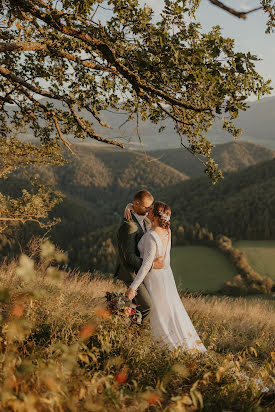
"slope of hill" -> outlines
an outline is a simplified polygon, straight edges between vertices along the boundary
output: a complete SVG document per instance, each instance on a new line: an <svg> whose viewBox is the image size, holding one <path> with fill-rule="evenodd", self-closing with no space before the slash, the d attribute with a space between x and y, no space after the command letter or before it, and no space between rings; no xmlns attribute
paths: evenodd
<svg viewBox="0 0 275 412"><path fill-rule="evenodd" d="M185 181L188 177L182 173L163 163L137 152L106 148L102 149L94 148L84 144L73 146L76 156L68 155L68 163L60 167L49 167L33 168L29 171L40 175L41 180L47 184L51 184L66 195L64 202L56 207L51 215L61 218L61 223L51 230L51 238L66 251L75 248L74 253L76 255L82 240L88 234L109 225L118 224L121 219L125 205L132 200L134 193L142 188L149 190L156 196L166 187ZM19 235L16 228L12 228L7 235L11 242L7 242L6 232L4 236L1 249L6 255L8 245L20 251L19 243L23 247L30 235L39 233L38 227L34 225L27 225ZM21 171L17 171L14 175L5 180L0 180L0 192L14 196L20 195L23 188L29 186Z"/></svg>
<svg viewBox="0 0 275 412"><path fill-rule="evenodd" d="M198 222L215 234L221 233L239 239L275 239L275 160L259 164L234 173L227 173L224 180L213 186L208 178L188 179L186 175L158 160L147 158L142 153L106 148L92 148L86 144L74 146L78 157L69 157L69 162L63 167L40 168L39 173L44 181L52 184L66 194L66 200L54 210L53 215L61 218L62 222L53 228L50 235L54 242L70 253L71 262L85 270L94 268L104 261L104 253L95 246L101 238L100 232L104 227L119 224L125 205L131 200L134 193L141 188L149 189L156 199L164 200L172 206L173 220L193 224ZM247 161L255 161L259 158L271 155L269 151L250 144L239 145L217 148L222 157L226 153L225 158L229 165L238 165L241 158L243 164ZM0 247L2 255L7 253L7 248L17 245L18 251L31 235L40 232L32 226L27 225L20 236L14 231L8 234L8 242L5 234ZM19 194L26 183L18 175L1 182L0 191L10 194ZM107 235L105 248L112 248L111 236ZM88 260L91 253L98 260L93 263ZM113 271L115 264L113 260L106 265ZM248 147L252 155L247 156Z"/></svg>
<svg viewBox="0 0 275 412"><path fill-rule="evenodd" d="M256 165L237 172L226 174L224 179L213 186L207 178L199 178L191 180L167 189L162 193L162 198L166 200L172 207L173 215L179 218L183 218L188 222L193 223L198 222L216 234L221 233L239 239L275 239L275 158L273 160Z"/></svg>
<svg viewBox="0 0 275 412"><path fill-rule="evenodd" d="M220 169L224 172L230 172L256 164L260 162L270 160L275 157L275 150L251 143L247 142L237 141L223 144L218 144L213 150L213 156ZM204 174L204 166L191 154L183 148L177 148L179 149L156 150L147 152L153 157L158 159L165 164L169 165L190 177L197 177Z"/></svg>
<svg viewBox="0 0 275 412"><path fill-rule="evenodd" d="M49 178L48 172L54 185L64 188L81 186L87 188L110 188L111 186L123 189L127 189L131 187L133 191L141 187L150 187L154 189L181 182L189 178L188 176L168 165L158 160L139 152L129 151L123 151L120 149L91 147L91 146L85 144L81 145L74 145L73 149L77 156L69 154L67 157L68 163L61 167L44 167L40 169L40 176Z"/></svg>
<svg viewBox="0 0 275 412"><path fill-rule="evenodd" d="M73 148L77 156L68 155L68 163L61 167L55 167L35 169L34 172L38 172L42 180L53 185L67 195L90 202L92 208L97 209L99 220L95 224L102 220L101 217L105 214L121 215L123 208L132 198L134 193L138 190L145 188L155 194L166 187L175 185L188 179L186 175L161 162L139 152L125 151L118 149L105 148L103 149L95 148L85 145L75 145Z"/></svg>
<svg viewBox="0 0 275 412"><path fill-rule="evenodd" d="M182 297L183 304L207 350L207 354L199 356L191 351L182 350L175 354L160 347L152 338L150 328L140 328L129 318L124 306L115 315L107 308L105 296L107 292L115 292L124 295L126 290L125 285L110 278L105 278L100 274L92 279L73 273L61 272L51 266L52 254L45 256L48 247L44 247L42 263L26 256L20 259L20 270L16 270L18 262L14 261L7 265L1 265L0 276L2 324L0 335L2 341L1 354L3 365L0 384L1 398L1 411L79 411L83 412L100 411L112 412L123 411L192 411L201 410L205 412L230 411L271 412L274 405L274 379L272 375L272 358L274 330L274 312L269 302L257 299L253 300L186 296Z"/></svg>

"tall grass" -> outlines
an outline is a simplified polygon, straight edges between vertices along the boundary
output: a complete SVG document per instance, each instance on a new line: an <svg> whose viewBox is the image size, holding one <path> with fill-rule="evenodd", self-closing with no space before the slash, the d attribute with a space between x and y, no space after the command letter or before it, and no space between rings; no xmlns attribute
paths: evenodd
<svg viewBox="0 0 275 412"><path fill-rule="evenodd" d="M47 243L30 251L31 258L25 256L18 261L2 265L0 269L1 307L2 312L0 344L1 348L0 364L1 411L136 411L193 411L197 410L212 411L273 411L272 391L262 393L263 385L269 388L274 387L274 376L272 372L274 358L274 312L269 301L206 297L182 296L183 302L200 336L208 349L208 354L187 353L183 351L170 352L162 350L151 339L150 328L143 328L129 323L129 318L114 316L105 308L105 291L125 291L125 285L100 274L92 275L61 271L54 262L62 260L64 256Z"/></svg>

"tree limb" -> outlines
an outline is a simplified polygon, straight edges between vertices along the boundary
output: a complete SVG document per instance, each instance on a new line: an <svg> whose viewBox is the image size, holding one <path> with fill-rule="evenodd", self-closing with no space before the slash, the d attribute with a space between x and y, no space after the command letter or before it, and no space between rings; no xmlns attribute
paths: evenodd
<svg viewBox="0 0 275 412"><path fill-rule="evenodd" d="M124 145L119 142L118 141L104 138L91 131L81 118L79 117L72 104L68 104L68 106L71 112L80 128L84 131L92 138L98 141L121 147L122 148L124 148Z"/></svg>
<svg viewBox="0 0 275 412"><path fill-rule="evenodd" d="M10 51L13 52L36 51L45 50L49 49L54 54L72 61L77 62L81 64L85 67L95 70L102 71L111 72L115 74L120 74L116 69L84 60L82 60L73 54L66 52L55 47L51 42L48 41L42 44L38 42L0 42L0 52L6 52Z"/></svg>
<svg viewBox="0 0 275 412"><path fill-rule="evenodd" d="M38 42L4 42L0 42L0 52L6 52L10 51L14 52L33 51L43 50L46 49L46 45Z"/></svg>
<svg viewBox="0 0 275 412"><path fill-rule="evenodd" d="M85 109L90 112L93 116L98 122L101 126L108 128L111 128L109 124L103 122L96 112L91 109L88 105L85 105Z"/></svg>
<svg viewBox="0 0 275 412"><path fill-rule="evenodd" d="M17 75L13 73L8 69L2 66L0 66L0 74L1 74L8 79L21 85L35 93L49 98L60 100L64 100L64 97L61 96L57 94L52 93L42 89L41 88L27 82L23 79Z"/></svg>
<svg viewBox="0 0 275 412"><path fill-rule="evenodd" d="M17 7L22 8L25 12L30 13L35 17L43 21L52 27L66 35L82 40L84 42L100 53L111 65L113 65L122 76L129 81L139 97L146 99L144 92L150 93L154 96L162 97L165 101L183 108L197 112L207 112L211 111L211 108L199 108L181 101L150 85L143 82L140 78L138 74L132 71L119 61L111 47L101 40L91 36L89 33L86 33L77 28L63 24L59 18L60 12L51 8L52 11L50 15L40 11L31 0L17 0L16 3ZM44 2L39 1L40 4ZM98 33L98 27L96 30Z"/></svg>
<svg viewBox="0 0 275 412"><path fill-rule="evenodd" d="M209 0L212 4L222 9L235 16L239 18L246 19L247 14L257 11L263 8L262 6L257 8L255 8L245 12L246 11L237 11L234 9L225 5L225 4L218 0Z"/></svg>
<svg viewBox="0 0 275 412"><path fill-rule="evenodd" d="M185 125L192 125L195 123L186 122L180 119L175 116L169 111L163 107L160 103L157 103L158 107L160 107L161 110L168 114L169 118L170 117L177 122Z"/></svg>

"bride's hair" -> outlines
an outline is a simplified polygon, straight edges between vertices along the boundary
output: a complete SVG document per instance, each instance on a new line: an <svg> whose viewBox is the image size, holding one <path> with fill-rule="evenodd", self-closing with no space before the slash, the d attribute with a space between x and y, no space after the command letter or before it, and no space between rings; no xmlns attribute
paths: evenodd
<svg viewBox="0 0 275 412"><path fill-rule="evenodd" d="M158 217L158 222L159 226L168 230L170 228L170 224L171 208L166 204L164 202L156 201L153 206L153 212L154 216Z"/></svg>

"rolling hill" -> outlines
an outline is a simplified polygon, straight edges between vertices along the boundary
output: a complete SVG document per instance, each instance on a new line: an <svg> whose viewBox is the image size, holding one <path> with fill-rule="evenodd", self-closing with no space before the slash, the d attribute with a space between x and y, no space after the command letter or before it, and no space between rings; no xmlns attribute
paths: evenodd
<svg viewBox="0 0 275 412"><path fill-rule="evenodd" d="M188 176L158 160L154 159L139 152L128 151L112 148L93 148L84 144L72 146L77 156L69 154L67 157L68 163L61 167L45 167L38 169L34 169L33 172L37 172L44 181L52 184L66 194L91 202L96 206L100 206L104 203L109 211L117 212L121 212L122 205L129 201L137 190L144 188L156 193L168 186L172 186L188 179Z"/></svg>
<svg viewBox="0 0 275 412"><path fill-rule="evenodd" d="M259 239L275 239L275 159L234 172L225 174L224 180L220 181L215 185L212 185L207 178L190 179L189 181L179 184L174 187L168 188L162 192L162 198L168 202L172 206L173 214L176 218L183 219L187 222L192 223L198 222L216 234L221 233L237 239L248 239L252 240Z"/></svg>
<svg viewBox="0 0 275 412"><path fill-rule="evenodd" d="M239 169L254 165L262 161L270 160L275 157L275 150L248 142L235 141L233 142L222 144L218 144L213 150L213 157L223 172L228 172L235 171ZM153 157L158 159L165 164L169 165L190 177L197 177L204 174L204 166L189 152L183 148L177 148L179 149L156 150L147 152Z"/></svg>
<svg viewBox="0 0 275 412"><path fill-rule="evenodd" d="M117 149L93 147L84 144L74 146L77 157L68 156L68 163L61 167L44 167L39 169L32 169L32 173L39 173L42 180L60 190L66 195L65 201L54 209L53 216L62 218L62 222L52 229L50 236L55 243L65 250L70 250L75 264L81 266L83 262L89 266L88 253L94 254L99 259L104 259L105 252L96 248L100 238L106 249L112 248L111 234L102 234L105 227L112 226L112 234L120 220L125 206L131 200L134 193L141 188L149 189L156 198L171 204L173 221L194 224L198 222L215 234L221 233L237 239L275 239L275 160L266 161L235 172L225 173L225 178L214 186L207 177L190 178L184 173L156 159L138 152ZM218 145L216 149L225 166L239 167L273 155L272 151L250 144ZM20 194L22 188L26 186L26 182L19 173L0 183L0 191L13 195ZM26 225L20 237L16 231L8 234L10 245L25 245L30 236L39 232L33 225ZM7 239L4 238L0 249L6 252ZM175 157L174 166L180 169L179 156ZM167 151L169 161L174 158L169 154L177 155L175 151ZM115 262L110 262L111 268Z"/></svg>

